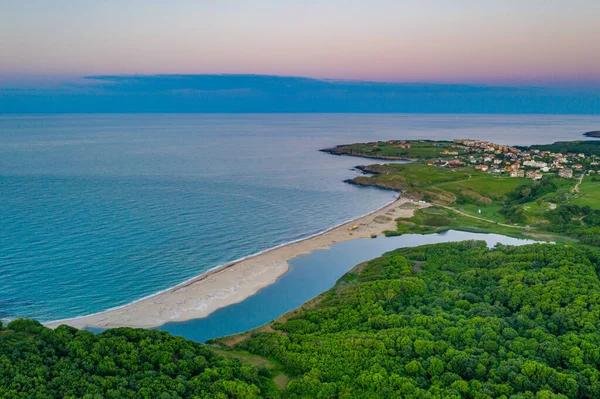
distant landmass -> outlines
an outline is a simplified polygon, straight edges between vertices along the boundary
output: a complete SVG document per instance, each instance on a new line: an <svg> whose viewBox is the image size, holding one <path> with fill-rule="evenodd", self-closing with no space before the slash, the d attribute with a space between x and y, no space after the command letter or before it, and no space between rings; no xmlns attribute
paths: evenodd
<svg viewBox="0 0 600 399"><path fill-rule="evenodd" d="M600 130L596 130L598 131L592 131L584 133L584 136L589 137L596 138L600 138Z"/></svg>
<svg viewBox="0 0 600 399"><path fill-rule="evenodd" d="M121 75L117 76L89 76L51 87L45 86L27 87L6 83L0 89L0 113L415 113L548 114L600 114L600 94L598 90L575 88L501 86L459 84L378 82L317 79L298 77L255 75Z"/></svg>

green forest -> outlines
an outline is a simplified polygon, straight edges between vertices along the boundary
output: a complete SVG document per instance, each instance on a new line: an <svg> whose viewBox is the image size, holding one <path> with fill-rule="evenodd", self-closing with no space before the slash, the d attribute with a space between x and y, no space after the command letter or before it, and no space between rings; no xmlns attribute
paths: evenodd
<svg viewBox="0 0 600 399"><path fill-rule="evenodd" d="M517 147L524 149L537 149L541 151L548 151L562 153L582 153L586 155L600 155L600 141L594 140L596 141L568 141L556 142L552 144L534 145L526 147ZM589 137L595 137L594 135Z"/></svg>
<svg viewBox="0 0 600 399"><path fill-rule="evenodd" d="M63 325L53 331L32 320L15 320L0 330L0 399L32 398L82 399L129 398L148 398L168 399L183 398L214 399L237 398L280 398L279 390L274 384L269 370L240 363L237 359L226 360L204 345L159 331L127 328L112 329L97 335L87 331L82 331Z"/></svg>
<svg viewBox="0 0 600 399"><path fill-rule="evenodd" d="M154 330L119 328L96 334L62 326L53 331L31 320L17 320L0 329L0 398L358 398L600 398L600 251L592 247L538 244L519 247L501 246L488 250L485 242L467 241L396 250L355 267L330 290L264 327L238 336L221 338L204 345ZM269 363L285 374L284 385L279 387L273 369L259 365ZM243 359L265 359L263 363Z"/></svg>
<svg viewBox="0 0 600 399"><path fill-rule="evenodd" d="M482 242L461 242L397 250L359 266L338 281L337 285L300 309L285 316L258 331L233 340L235 347L279 361L293 378L286 389L289 398L600 398L600 282L598 278L600 253L595 249L547 244L539 244L520 247L499 246L491 250ZM228 344L228 339L220 339L219 343Z"/></svg>

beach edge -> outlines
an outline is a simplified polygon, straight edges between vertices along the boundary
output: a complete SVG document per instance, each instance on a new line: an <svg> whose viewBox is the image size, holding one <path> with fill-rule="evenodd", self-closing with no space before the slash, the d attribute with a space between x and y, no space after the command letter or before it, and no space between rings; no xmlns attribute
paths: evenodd
<svg viewBox="0 0 600 399"><path fill-rule="evenodd" d="M107 328L126 327L149 328L159 327L170 322L181 322L205 317L219 309L242 301L275 282L289 270L289 261L297 256L321 249L327 249L334 243L379 235L388 230L396 230L396 218L410 218L416 209L430 206L398 195L393 201L367 214L345 222L311 236L274 247L266 250L217 267L174 286L124 305L87 315L45 322L45 326L55 328L64 324L77 328ZM378 216L383 216L387 222L373 221ZM409 208L398 208L409 202L415 205Z"/></svg>

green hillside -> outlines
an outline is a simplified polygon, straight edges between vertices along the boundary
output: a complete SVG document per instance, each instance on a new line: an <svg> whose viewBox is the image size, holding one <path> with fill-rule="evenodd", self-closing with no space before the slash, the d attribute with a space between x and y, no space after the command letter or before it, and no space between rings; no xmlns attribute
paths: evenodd
<svg viewBox="0 0 600 399"><path fill-rule="evenodd" d="M17 320L0 330L0 398L359 398L600 398L600 251L588 247L541 244L518 247L500 246L490 251L482 241L433 245L397 250L355 267L332 288L298 309L252 332L215 340L212 347L177 338L163 332L125 328L109 330L97 335L63 326L53 331L29 320Z"/></svg>
<svg viewBox="0 0 600 399"><path fill-rule="evenodd" d="M546 244L488 249L483 242L461 242L397 250L359 266L342 278L335 287L299 309L252 333L218 341L280 362L292 379L286 389L289 398L600 398L600 281L598 277L600 252L592 249Z"/></svg>

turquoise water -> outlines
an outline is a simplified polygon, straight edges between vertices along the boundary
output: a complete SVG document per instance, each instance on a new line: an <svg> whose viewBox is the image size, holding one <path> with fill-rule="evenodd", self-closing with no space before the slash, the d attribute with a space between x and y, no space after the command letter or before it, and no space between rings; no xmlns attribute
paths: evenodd
<svg viewBox="0 0 600 399"><path fill-rule="evenodd" d="M396 138L437 138L474 137L512 144L522 144L580 138L583 131L598 129L600 117L578 116L503 116L306 114L284 115L135 115L0 115L0 318L31 317L44 321L93 313L118 306L167 288L224 263L309 235L376 209L394 198L394 193L345 185L342 180L355 176L354 165L373 161L327 155L316 150L346 142Z"/></svg>
<svg viewBox="0 0 600 399"><path fill-rule="evenodd" d="M468 240L485 240L490 248L499 243L507 245L521 245L534 243L535 241L517 239L495 234L482 234L457 231L448 231L440 234L420 235L411 234L395 237L372 239L368 238L342 242L332 245L330 250L319 250L290 260L290 271L283 276L274 284L265 288L242 302L217 310L205 318L175 323L168 323L158 329L201 342L214 338L238 333L258 327L269 322L332 287L338 279L357 264L372 259L395 249L430 244Z"/></svg>

